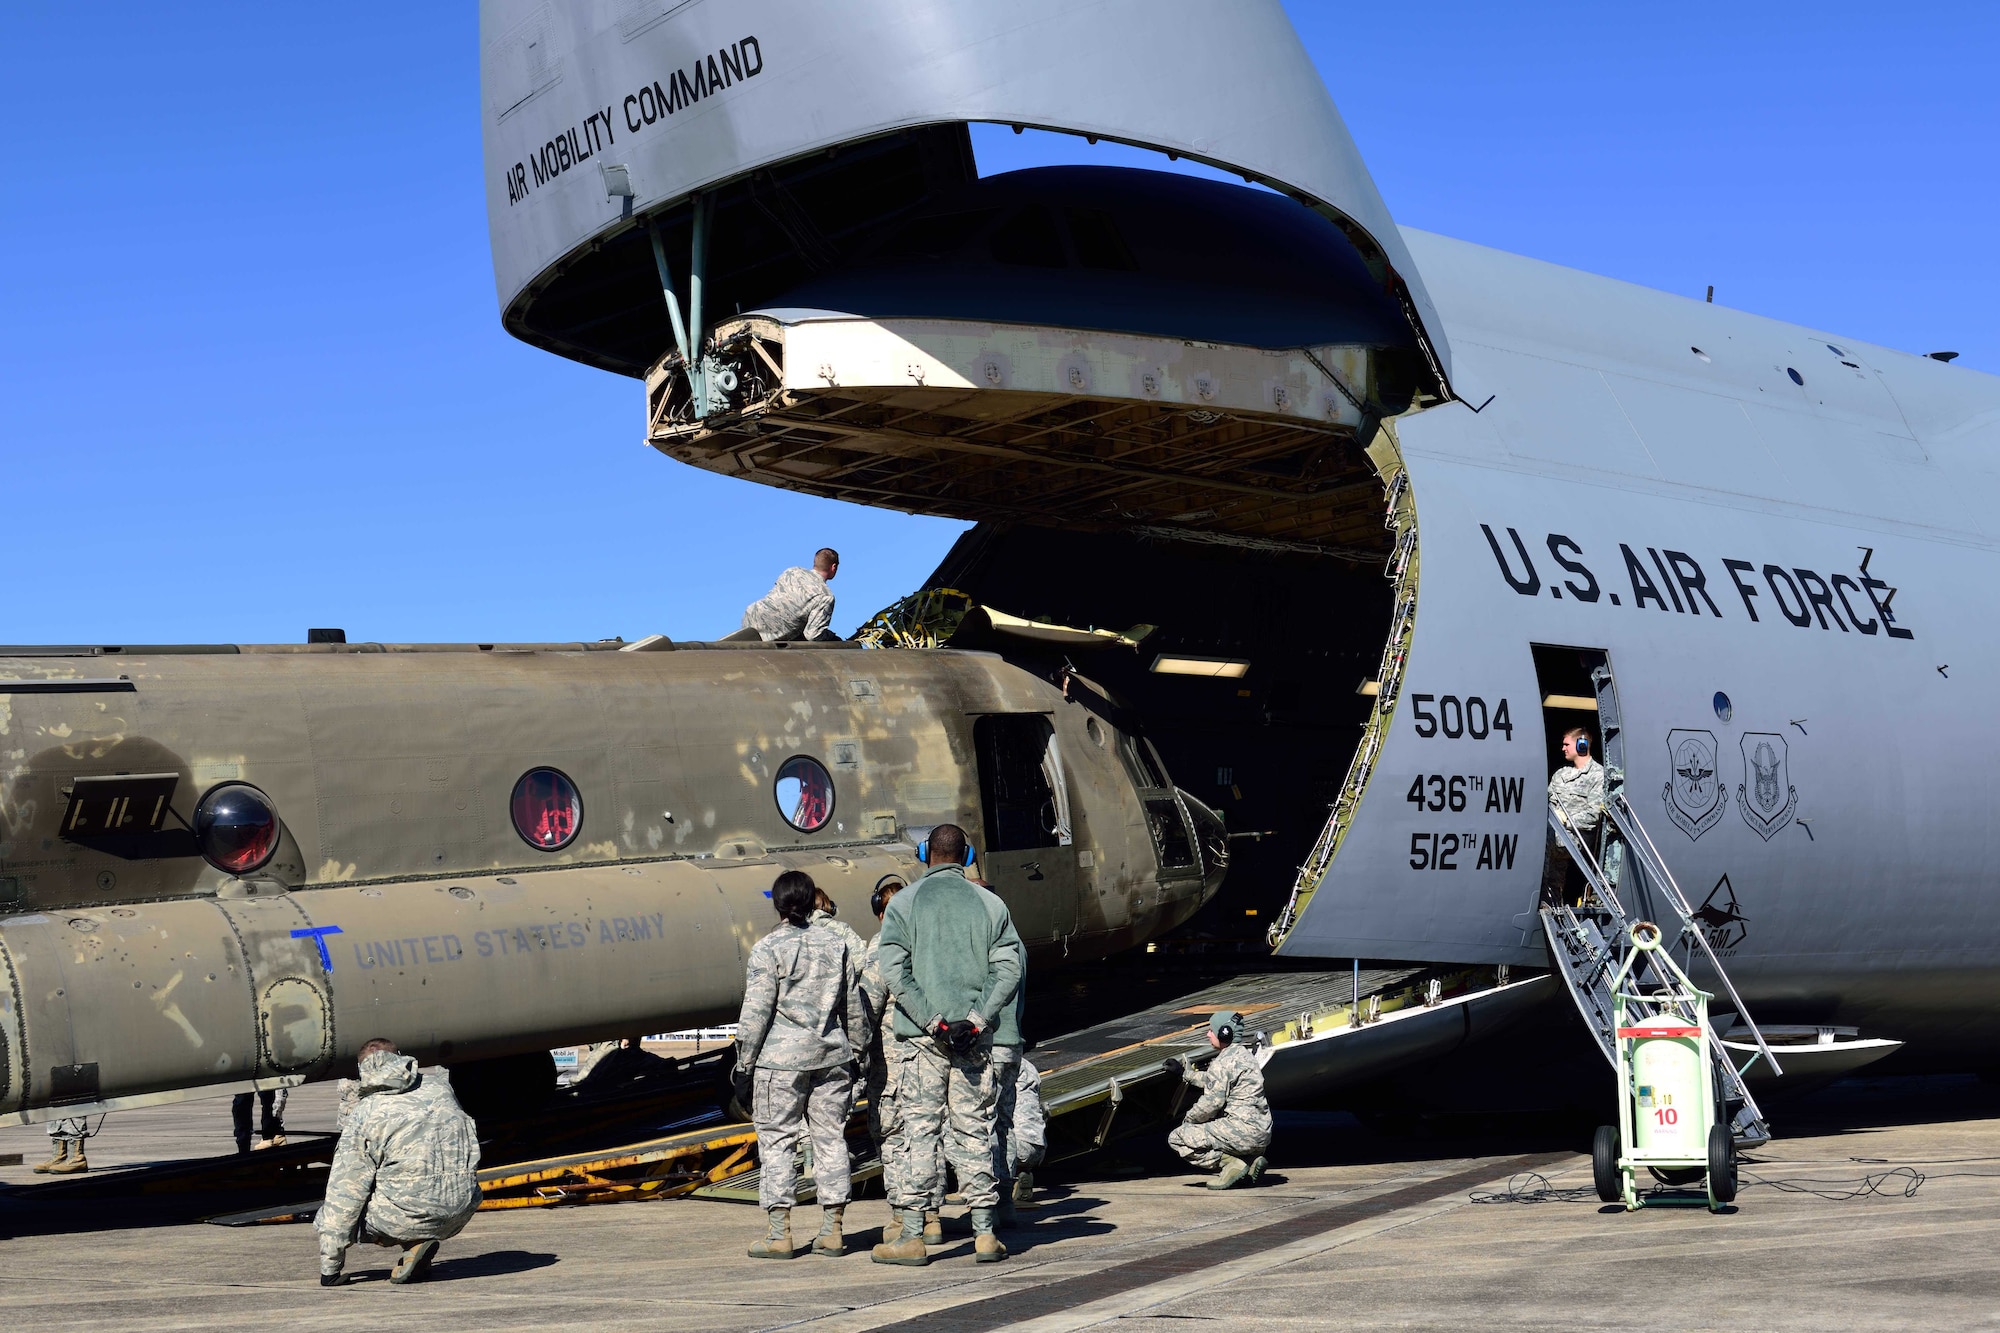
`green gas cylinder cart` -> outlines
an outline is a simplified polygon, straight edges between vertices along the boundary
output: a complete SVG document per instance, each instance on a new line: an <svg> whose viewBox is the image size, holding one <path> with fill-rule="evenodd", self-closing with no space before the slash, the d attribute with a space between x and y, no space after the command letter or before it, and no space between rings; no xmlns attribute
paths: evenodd
<svg viewBox="0 0 2000 1333"><path fill-rule="evenodd" d="M1619 1125L1599 1128L1593 1147L1594 1178L1599 1198L1637 1210L1647 1201L1634 1183L1638 1171L1650 1169L1667 1186L1685 1188L1704 1180L1709 1208L1715 1212L1734 1200L1737 1190L1736 1144L1720 1108L1715 1075L1716 1050L1708 1010L1710 994L1698 989L1662 945L1662 931L1651 922L1639 921L1629 929L1632 947L1612 980L1619 1089ZM1654 977L1665 982L1662 989L1641 992L1631 973L1641 955L1651 955Z"/></svg>

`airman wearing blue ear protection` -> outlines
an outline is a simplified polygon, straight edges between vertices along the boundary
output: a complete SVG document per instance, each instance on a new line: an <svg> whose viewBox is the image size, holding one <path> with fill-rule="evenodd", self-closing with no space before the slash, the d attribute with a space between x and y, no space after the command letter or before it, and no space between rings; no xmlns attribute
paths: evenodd
<svg viewBox="0 0 2000 1333"><path fill-rule="evenodd" d="M995 1232L1000 1204L990 1148L995 1132L996 1093L992 1055L994 1045L1020 1046L1015 1002L1026 958L1005 902L964 873L972 858L969 841L961 827L942 823L932 829L923 851L930 873L888 901L879 935L878 960L893 1000L893 1031L899 1050L898 1106L903 1129L884 1149L902 1158L889 1175L892 1208L901 1213L901 1233L874 1247L875 1262L912 1266L927 1264L926 1215L941 1207L944 1197L939 1148L959 1180L973 1223L975 1260L986 1264L1006 1259L1007 1249Z"/></svg>
<svg viewBox="0 0 2000 1333"><path fill-rule="evenodd" d="M1557 769L1548 782L1549 805L1579 838L1593 845L1603 817L1604 767L1593 757L1590 733L1580 726L1565 732L1561 751L1566 765ZM1548 839L1543 888L1546 901L1574 901L1576 895L1568 888L1571 860L1552 831Z"/></svg>

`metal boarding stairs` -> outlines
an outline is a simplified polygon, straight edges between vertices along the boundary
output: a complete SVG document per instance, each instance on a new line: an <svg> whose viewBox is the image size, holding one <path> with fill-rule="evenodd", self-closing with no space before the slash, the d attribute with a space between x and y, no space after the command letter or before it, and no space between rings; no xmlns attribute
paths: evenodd
<svg viewBox="0 0 2000 1333"><path fill-rule="evenodd" d="M1610 823L1603 862L1557 810L1550 808L1550 829L1585 876L1588 887L1580 902L1544 903L1540 913L1553 957L1578 1008L1614 1071L1618 1070L1615 1006L1612 983L1633 953L1625 986L1642 998L1626 1007L1628 1026L1693 1000L1685 984L1656 962L1653 953L1635 950L1629 935L1638 918L1624 907L1613 884L1628 860L1641 882L1632 886L1635 906L1650 887L1654 910L1667 909L1680 918L1678 938L1667 928L1665 950L1684 945L1689 965L1698 949L1735 1008L1736 1018L1753 1036L1758 1053L1739 1070L1720 1041L1712 1042L1716 1080L1724 1105L1718 1121L1728 1123L1739 1148L1758 1148L1771 1140L1768 1125L1743 1076L1759 1058L1776 1074L1783 1072L1696 921L1685 896L1622 790L1608 794L1604 808Z"/></svg>

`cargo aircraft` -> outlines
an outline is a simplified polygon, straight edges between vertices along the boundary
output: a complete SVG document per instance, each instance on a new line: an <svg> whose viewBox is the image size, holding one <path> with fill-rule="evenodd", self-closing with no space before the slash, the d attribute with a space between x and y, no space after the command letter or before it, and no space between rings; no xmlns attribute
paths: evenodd
<svg viewBox="0 0 2000 1333"><path fill-rule="evenodd" d="M18 1119L331 1074L379 1031L447 1064L513 1059L564 1041L726 1016L777 868L810 867L853 918L883 876L909 877L924 827L964 822L1041 961L1106 954L1187 921L1290 957L1543 968L1544 783L1565 729L1582 725L1691 898L1706 937L1763 1023L1854 1027L1903 1041L1906 1068L1983 1068L2000 1042L2000 964L1987 865L2000 382L1958 366L1397 227L1277 0L806 4L796 0L484 0L480 21L489 229L502 323L529 344L643 382L645 439L681 463L810 494L977 522L929 581L979 606L940 647L607 644L9 649L0 680L0 1112ZM980 177L967 127L978 122L1113 141L1232 172L1243 186L1161 171L1063 166Z"/></svg>

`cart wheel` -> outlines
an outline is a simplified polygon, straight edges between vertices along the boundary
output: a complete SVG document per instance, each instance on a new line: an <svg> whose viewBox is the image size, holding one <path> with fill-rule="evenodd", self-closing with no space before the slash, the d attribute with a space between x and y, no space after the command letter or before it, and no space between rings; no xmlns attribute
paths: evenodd
<svg viewBox="0 0 2000 1333"><path fill-rule="evenodd" d="M1620 1202L1623 1197L1623 1186L1619 1171L1620 1143L1618 1130L1611 1126L1601 1126L1595 1131L1592 1153L1593 1178L1597 1194L1601 1201L1609 1203Z"/></svg>
<svg viewBox="0 0 2000 1333"><path fill-rule="evenodd" d="M1710 1196L1717 1204L1729 1204L1736 1198L1738 1185L1736 1154L1733 1136L1727 1125L1717 1124L1711 1127L1708 1144L1708 1175Z"/></svg>

